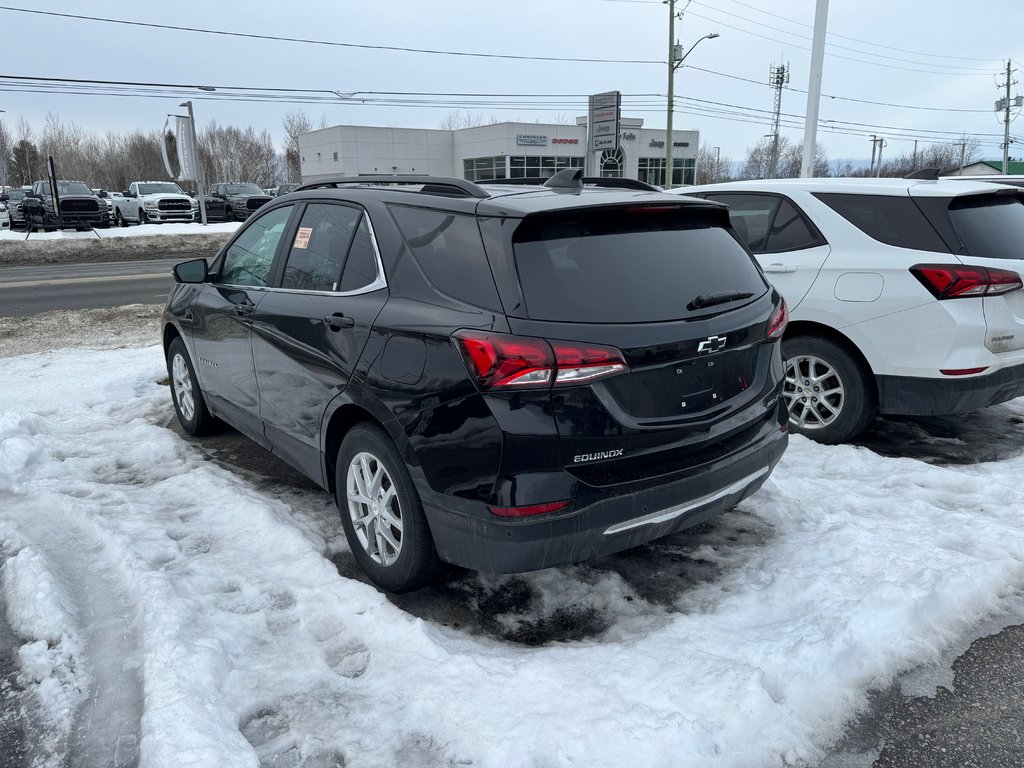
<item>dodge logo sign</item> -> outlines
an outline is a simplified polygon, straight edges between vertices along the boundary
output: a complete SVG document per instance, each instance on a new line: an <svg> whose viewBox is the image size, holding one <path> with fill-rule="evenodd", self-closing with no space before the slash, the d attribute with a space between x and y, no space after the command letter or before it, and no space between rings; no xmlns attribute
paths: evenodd
<svg viewBox="0 0 1024 768"><path fill-rule="evenodd" d="M722 350L725 346L727 341L726 337L716 336L710 336L705 340L701 341L698 346L698 353L703 354L708 354Z"/></svg>

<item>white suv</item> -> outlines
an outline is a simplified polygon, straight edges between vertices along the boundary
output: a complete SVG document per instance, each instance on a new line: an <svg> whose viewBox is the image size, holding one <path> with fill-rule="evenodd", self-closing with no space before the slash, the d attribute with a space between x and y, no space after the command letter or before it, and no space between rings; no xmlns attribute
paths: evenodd
<svg viewBox="0 0 1024 768"><path fill-rule="evenodd" d="M856 179L745 180L690 188L676 192L729 204L734 227L788 303L791 319L782 347L787 366L785 390L793 430L827 443L844 442L864 429L875 414L934 415L969 411L1024 395L1024 206L1021 188L964 180Z"/></svg>

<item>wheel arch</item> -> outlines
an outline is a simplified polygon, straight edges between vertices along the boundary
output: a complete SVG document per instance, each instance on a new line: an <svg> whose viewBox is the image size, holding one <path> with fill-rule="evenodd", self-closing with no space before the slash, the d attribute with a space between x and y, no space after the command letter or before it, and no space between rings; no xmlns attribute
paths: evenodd
<svg viewBox="0 0 1024 768"><path fill-rule="evenodd" d="M351 385L329 405L324 417L321 435L321 452L324 487L334 494L335 490L335 474L338 451L345 436L358 424L368 422L378 425L388 434L411 473L415 476L417 463L407 437L394 417L382 403L360 392L358 387Z"/></svg>
<svg viewBox="0 0 1024 768"><path fill-rule="evenodd" d="M169 322L164 325L162 336L164 355L166 357L171 343L177 338L181 338L184 344L185 343L183 335L174 324Z"/></svg>
<svg viewBox="0 0 1024 768"><path fill-rule="evenodd" d="M801 336L817 336L831 341L844 349L862 366L873 389L876 400L879 394L875 372L867 358L855 342L842 332L828 325L812 321L790 321L783 338L783 342Z"/></svg>

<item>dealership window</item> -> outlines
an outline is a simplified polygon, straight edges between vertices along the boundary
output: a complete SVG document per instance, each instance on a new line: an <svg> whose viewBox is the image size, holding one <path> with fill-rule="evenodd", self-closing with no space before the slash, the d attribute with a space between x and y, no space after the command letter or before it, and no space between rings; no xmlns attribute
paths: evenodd
<svg viewBox="0 0 1024 768"><path fill-rule="evenodd" d="M600 159L600 176L607 178L622 178L625 162L624 156L620 147L613 150L609 149L602 152Z"/></svg>
<svg viewBox="0 0 1024 768"><path fill-rule="evenodd" d="M333 159L336 163L338 160L338 152L333 152Z"/></svg>
<svg viewBox="0 0 1024 768"><path fill-rule="evenodd" d="M483 181L506 178L505 156L495 156L480 158L464 159L464 177L470 181Z"/></svg>
<svg viewBox="0 0 1024 768"><path fill-rule="evenodd" d="M638 180L660 186L665 186L665 156L649 158L638 158ZM673 185L695 184L695 158L673 158Z"/></svg>
<svg viewBox="0 0 1024 768"><path fill-rule="evenodd" d="M584 168L585 157L557 156L511 156L510 161L510 178L517 178L541 177L546 178L552 176L555 172L568 168Z"/></svg>

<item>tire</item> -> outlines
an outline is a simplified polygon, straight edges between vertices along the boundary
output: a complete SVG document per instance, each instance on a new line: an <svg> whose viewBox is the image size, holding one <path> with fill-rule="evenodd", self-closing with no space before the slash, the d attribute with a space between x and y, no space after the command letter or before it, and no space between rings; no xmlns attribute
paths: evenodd
<svg viewBox="0 0 1024 768"><path fill-rule="evenodd" d="M178 420L184 430L190 435L199 436L213 432L219 422L210 414L188 353L181 338L176 338L170 343L167 354L167 367L173 403Z"/></svg>
<svg viewBox="0 0 1024 768"><path fill-rule="evenodd" d="M442 568L419 497L406 465L389 436L376 424L365 422L352 428L341 442L335 473L336 499L348 542L356 561L371 580L385 590L398 593L419 589L437 578ZM366 499L373 499L372 505L349 497L350 487L354 495L367 490ZM366 490L365 476L378 478ZM390 519L384 527L380 526L385 509ZM382 498L388 499L383 505L379 505ZM361 526L354 519L363 521Z"/></svg>
<svg viewBox="0 0 1024 768"><path fill-rule="evenodd" d="M814 336L797 336L783 341L782 350L786 370L783 395L790 413L790 430L822 443L833 444L847 442L864 430L877 413L877 395L869 372L862 363L840 345L826 338Z"/></svg>
<svg viewBox="0 0 1024 768"><path fill-rule="evenodd" d="M238 221L233 210L229 207L225 207L225 222L233 222Z"/></svg>
<svg viewBox="0 0 1024 768"><path fill-rule="evenodd" d="M118 227L127 227L128 225L122 214L120 210L116 210L114 216L114 225Z"/></svg>
<svg viewBox="0 0 1024 768"><path fill-rule="evenodd" d="M144 209L140 208L138 214L138 220L140 225L147 224L149 223L149 219Z"/></svg>

